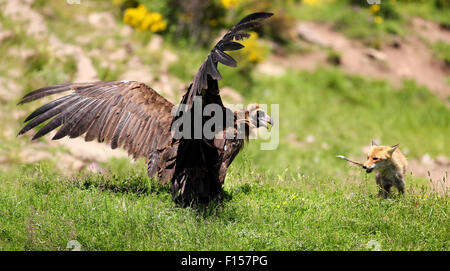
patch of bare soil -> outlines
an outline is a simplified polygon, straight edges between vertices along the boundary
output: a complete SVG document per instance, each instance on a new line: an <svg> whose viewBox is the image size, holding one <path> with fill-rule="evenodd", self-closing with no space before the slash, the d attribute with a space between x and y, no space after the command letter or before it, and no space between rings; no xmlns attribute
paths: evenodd
<svg viewBox="0 0 450 271"><path fill-rule="evenodd" d="M414 17L411 21L411 27L417 34L421 36L429 42L434 43L440 41L445 42L450 44L450 32L444 29L437 23L431 21L425 20L419 17Z"/></svg>
<svg viewBox="0 0 450 271"><path fill-rule="evenodd" d="M301 39L320 47L330 48L340 55L340 66L349 73L381 79L386 79L396 86L400 86L404 79L414 79L420 84L428 87L430 91L445 101L450 94L450 88L447 82L447 78L450 74L450 70L434 57L432 52L428 46L419 36L414 34L397 41L396 46L386 45L379 50L368 48L360 41L349 39L342 34L333 30L331 25L313 22L300 22L298 28L298 34ZM314 51L310 54L303 54L286 58L275 56L268 60L278 65L282 65L291 68L305 70L311 70L321 65L327 65L325 52ZM441 29L437 26L422 20L430 29L421 32L425 32L430 40L450 40L450 32ZM415 28L423 29L417 26Z"/></svg>
<svg viewBox="0 0 450 271"><path fill-rule="evenodd" d="M450 171L450 159L444 156L439 156L435 159L433 159L427 155L425 155L420 159L408 160L408 171L410 171L413 176L418 176L426 178L430 180L430 184L433 190L441 194L447 194L450 190L450 182L448 178L448 175Z"/></svg>

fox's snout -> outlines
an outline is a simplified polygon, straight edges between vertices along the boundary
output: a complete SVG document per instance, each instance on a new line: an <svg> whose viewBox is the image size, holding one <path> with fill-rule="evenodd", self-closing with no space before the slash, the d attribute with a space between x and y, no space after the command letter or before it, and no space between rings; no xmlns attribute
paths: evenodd
<svg viewBox="0 0 450 271"><path fill-rule="evenodd" d="M374 164L371 166L366 166L365 163L362 167L364 168L362 169L365 169L367 173L371 173L374 169L375 168L375 164Z"/></svg>

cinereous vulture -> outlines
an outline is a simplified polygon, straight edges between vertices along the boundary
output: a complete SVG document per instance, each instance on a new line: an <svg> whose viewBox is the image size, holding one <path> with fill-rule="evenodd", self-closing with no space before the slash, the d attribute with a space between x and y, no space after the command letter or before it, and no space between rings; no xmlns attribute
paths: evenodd
<svg viewBox="0 0 450 271"><path fill-rule="evenodd" d="M177 107L142 82L130 81L104 81L85 83L68 83L44 87L33 91L24 96L18 104L24 104L49 95L70 91L70 94L49 102L33 112L25 119L26 125L19 131L20 136L36 126L48 121L33 137L34 140L61 126L52 139L56 140L68 136L72 138L84 135L85 141L108 142L112 148L123 147L134 159L145 157L150 178L157 174L160 181L164 184L170 181L173 200L185 206L194 203L207 203L212 199L222 195L222 187L228 167L242 148L252 129L262 126L272 125L272 120L257 104L234 112L224 107L219 93L218 82L222 78L216 67L219 62L228 66L235 67L238 63L224 51L239 50L245 46L234 41L250 37L246 31L260 26L263 20L274 15L271 13L259 12L248 15L230 29L214 47L204 61ZM211 105L221 108L224 124L214 124L214 136L191 135L197 131L189 131L188 127L196 129L195 125L180 121L183 116L195 117L195 101L201 101L201 108ZM205 124L216 115L205 116L204 114L199 116L201 125ZM175 138L175 130L183 132Z"/></svg>

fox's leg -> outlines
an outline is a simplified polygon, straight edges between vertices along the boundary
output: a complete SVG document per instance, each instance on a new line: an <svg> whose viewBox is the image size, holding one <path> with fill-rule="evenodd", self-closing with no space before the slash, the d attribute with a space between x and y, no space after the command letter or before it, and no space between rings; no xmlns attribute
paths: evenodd
<svg viewBox="0 0 450 271"><path fill-rule="evenodd" d="M390 196L390 192L392 185L390 183L386 183L384 184L383 184L382 188L383 192L383 196L384 198L388 198Z"/></svg>
<svg viewBox="0 0 450 271"><path fill-rule="evenodd" d="M378 187L379 191L378 193L378 197L386 198L389 196L391 187L392 185L390 181L386 179L379 175L376 176L376 180Z"/></svg>
<svg viewBox="0 0 450 271"><path fill-rule="evenodd" d="M383 197L383 192L381 191L383 191L381 183L381 178L377 173L376 178L376 182L378 189L378 197Z"/></svg>
<svg viewBox="0 0 450 271"><path fill-rule="evenodd" d="M396 176L395 181L395 185L401 195L403 195L404 194L405 184L403 177L404 176Z"/></svg>
<svg viewBox="0 0 450 271"><path fill-rule="evenodd" d="M381 176L377 176L378 192L378 197L381 198L388 198L391 193L392 181Z"/></svg>

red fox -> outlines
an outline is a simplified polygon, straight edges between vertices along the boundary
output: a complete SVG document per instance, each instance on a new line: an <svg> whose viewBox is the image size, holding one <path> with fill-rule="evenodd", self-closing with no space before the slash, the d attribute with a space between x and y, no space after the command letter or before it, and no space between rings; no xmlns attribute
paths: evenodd
<svg viewBox="0 0 450 271"><path fill-rule="evenodd" d="M376 182L379 188L378 196L386 198L390 195L391 186L395 186L401 194L404 194L405 186L405 176L407 164L407 160L398 148L399 144L391 146L382 146L376 145L373 140L369 151L367 159L363 166L367 173L371 173L373 170L377 170L376 178Z"/></svg>

